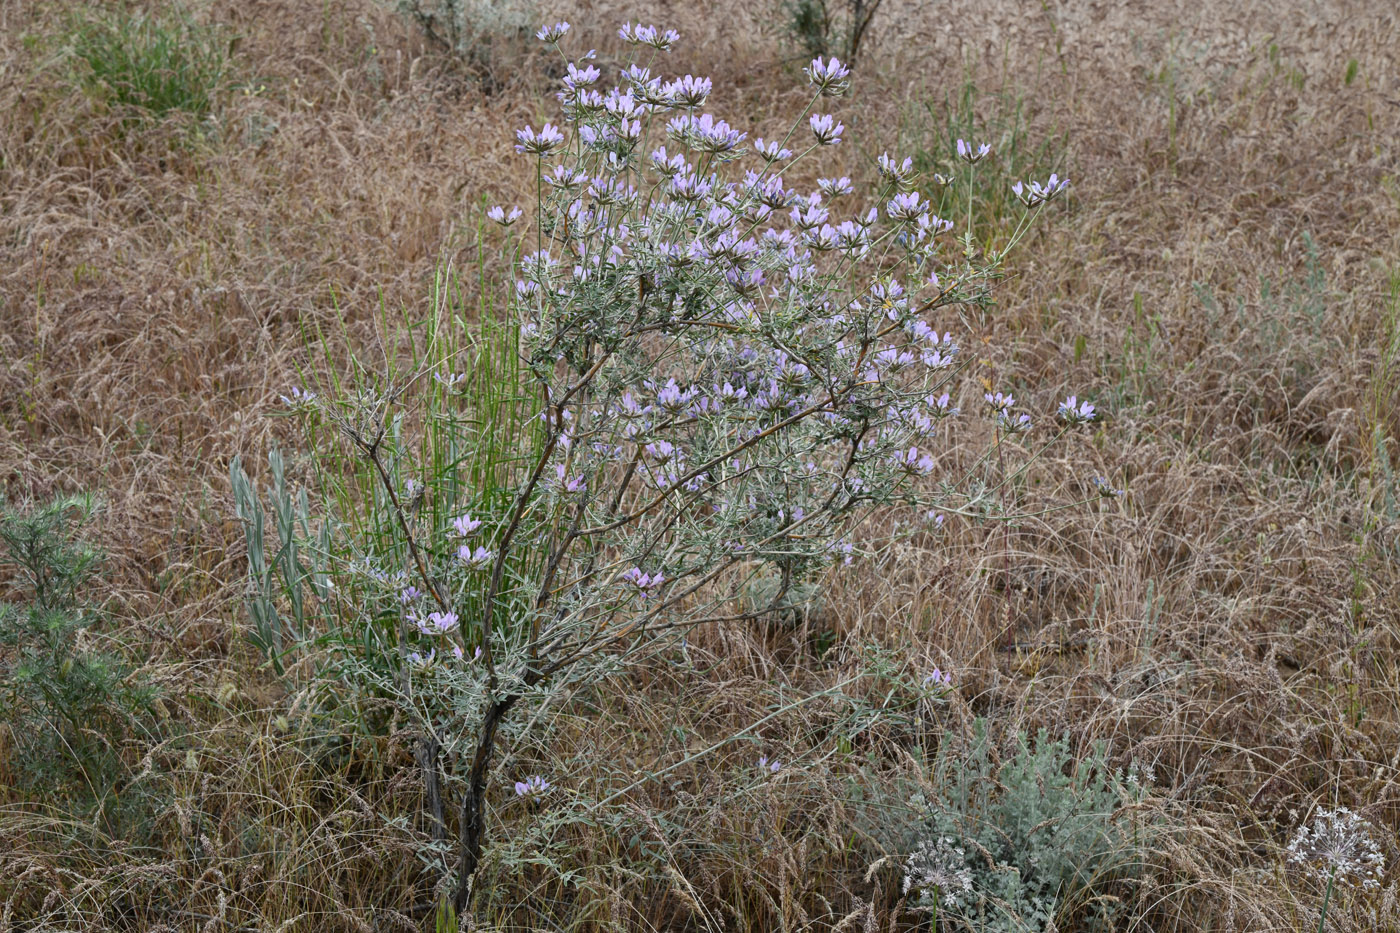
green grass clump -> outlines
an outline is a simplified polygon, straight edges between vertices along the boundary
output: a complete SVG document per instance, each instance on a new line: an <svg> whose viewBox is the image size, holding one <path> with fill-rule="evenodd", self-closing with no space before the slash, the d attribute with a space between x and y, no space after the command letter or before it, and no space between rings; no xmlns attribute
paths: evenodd
<svg viewBox="0 0 1400 933"><path fill-rule="evenodd" d="M0 721L9 725L17 785L29 792L79 803L101 802L121 778L121 749L125 739L149 730L156 693L139 679L109 640L93 636L102 613L90 603L100 554L78 536L78 528L92 515L92 501L85 497L61 497L35 509L0 507L0 591L10 595L0 605Z"/></svg>
<svg viewBox="0 0 1400 933"><path fill-rule="evenodd" d="M113 108L134 116L144 115L161 118L181 111L201 121L212 113L228 73L227 45L217 31L179 15L163 17L121 13L113 15L93 15L77 19L72 27L71 50L78 67L78 78L88 93L105 101Z"/></svg>
<svg viewBox="0 0 1400 933"><path fill-rule="evenodd" d="M939 217L951 219L963 229L1004 234L1020 220L1026 211L1012 191L1011 180L1044 180L1053 172L1065 174L1066 134L1053 130L1031 130L1026 97L1010 86L991 93L981 92L970 78L940 102L925 100L913 115L911 128L917 135L914 151L915 169L925 178L939 177L952 183L928 186ZM957 140L991 144L990 160L972 168L958 158Z"/></svg>

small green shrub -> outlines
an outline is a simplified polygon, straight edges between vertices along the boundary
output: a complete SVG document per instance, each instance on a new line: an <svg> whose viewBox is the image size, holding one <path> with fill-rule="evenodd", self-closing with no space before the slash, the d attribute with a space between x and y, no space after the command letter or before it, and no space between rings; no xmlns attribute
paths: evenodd
<svg viewBox="0 0 1400 933"><path fill-rule="evenodd" d="M117 652L100 650L90 630L102 614L88 603L87 590L99 564L99 554L76 534L93 509L87 497L61 497L37 509L0 509L0 590L9 597L0 604L0 721L9 724L19 784L29 790L100 799L119 777L121 745L126 738L146 728L155 698L154 690L138 681Z"/></svg>
<svg viewBox="0 0 1400 933"><path fill-rule="evenodd" d="M227 45L217 31L178 15L161 17L139 14L120 13L102 16L95 15L77 19L72 28L72 55L78 66L78 78L87 92L135 118L144 115L160 118L180 111L202 120L213 111L218 93L227 78Z"/></svg>
<svg viewBox="0 0 1400 933"><path fill-rule="evenodd" d="M806 57L835 56L848 65L854 64L862 43L883 0L795 0L781 0L780 15L790 39Z"/></svg>
<svg viewBox="0 0 1400 933"><path fill-rule="evenodd" d="M969 749L954 752L946 742L933 767L931 787L912 798L915 820L905 831L905 892L915 907L936 913L944 928L1015 933L1056 929L1107 929L1122 904L1123 887L1139 875L1150 833L1130 806L1142 799L1143 789L1135 769L1125 775L1110 768L1103 745L1095 746L1083 759L1076 759L1066 739L1051 739L1043 729L1033 740L1020 734L1009 757L999 763L991 741L979 723Z"/></svg>

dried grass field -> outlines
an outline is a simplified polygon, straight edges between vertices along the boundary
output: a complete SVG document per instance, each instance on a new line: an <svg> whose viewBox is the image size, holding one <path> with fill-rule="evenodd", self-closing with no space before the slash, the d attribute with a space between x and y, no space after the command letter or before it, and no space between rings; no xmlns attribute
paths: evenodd
<svg viewBox="0 0 1400 933"><path fill-rule="evenodd" d="M1400 16L1383 1L884 2L858 54L851 96L832 103L849 135L821 168L868 185L885 149L945 172L961 135L993 143L993 162L1021 178L1067 175L1073 184L1012 257L987 312L951 324L970 357L964 408L995 382L1044 412L1071 393L1093 398L1102 416L1030 460L1031 446L1012 447L1022 519L1004 525L952 516L942 531L907 536L823 577L820 603L808 613L700 626L682 646L550 700L497 753L487 815L494 827L465 929L593 931L1078 930L1193 931L1400 930ZM109 727L98 743L116 776L105 787L64 777L59 725L21 716L19 642L0 650L0 930L358 931L444 929L443 874L411 728L393 712L348 725L271 667L249 639L247 546L229 477L235 455L266 489L269 451L282 450L289 482L318 496L313 446L278 397L340 369L402 355L449 272L465 329L503 312L515 274L486 206L534 203L534 165L513 150L515 129L555 118L559 67L534 40L488 20L470 55L452 55L410 19L373 0L197 0L188 5L0 0L0 499L14 507L86 491L98 501L86 534L104 558L84 598L101 612L71 647L121 660L117 689L141 685L148 715ZM1089 794L1094 774L1126 775L1103 830L1132 860L1068 888L1038 921L931 919L906 884L918 799L981 767L999 800L1023 799L1045 859L1071 845L1055 814L1034 809L1058 776ZM777 1L582 3L478 5L486 17L569 20L609 76L624 20L671 25L684 37L663 67L714 78L710 109L752 136L772 136L808 103L803 57ZM92 29L121 20L179 24L174 40L209 97L155 107L124 104L94 58ZM1345 806L1365 819L1386 863L1376 886L1334 883L1286 851L1315 810ZM1013 224L1024 208L990 182L974 199L979 224ZM899 685L939 667L955 684L939 704L909 701ZM948 473L969 469L984 432L974 427L938 455ZM1065 758L1017 778L1018 735ZM555 786L541 806L525 805L509 785L536 772ZM872 541L904 517L892 506L864 526ZM0 599L19 601L24 586L0 567ZM1124 494L1093 499L1098 475ZM783 766L756 776L760 754Z"/></svg>

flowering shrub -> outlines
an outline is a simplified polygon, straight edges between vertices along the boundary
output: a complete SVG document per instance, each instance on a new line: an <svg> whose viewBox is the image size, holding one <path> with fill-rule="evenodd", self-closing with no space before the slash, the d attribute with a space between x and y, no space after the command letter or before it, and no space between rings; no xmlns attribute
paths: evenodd
<svg viewBox="0 0 1400 933"><path fill-rule="evenodd" d="M1002 250L982 256L966 236L961 251L943 243L954 224L935 215L918 188L911 160L882 157L873 204L855 206L850 178L823 178L808 192L786 180L795 167L844 141L841 118L821 105L849 90L849 68L819 57L806 70L813 97L781 140L756 139L704 110L712 82L692 74L668 79L635 62L605 91L592 53L565 63L559 122L520 128L514 148L536 165L535 212L511 301L521 378L538 407L493 460L490 495L462 487L462 451L484 437L465 421L422 487L396 406L406 387L362 397L335 418L369 463L392 518L361 575L379 583L340 594L356 612L383 619L385 589L397 593L392 663L364 656L348 672L397 697L425 733L430 798L436 793L437 755L466 766L447 782L461 797L455 909L465 906L481 855L489 771L498 735L518 702L540 700L562 681L597 676L706 621L753 617L795 605L789 595L858 553L848 534L853 522L874 507L907 502L938 524L949 509L975 514L990 494L964 495L949 484L933 485L936 440L959 411L952 398L960 351L946 320L956 306L989 302L988 287L1034 215L1029 213ZM474 404L450 358L430 360L411 381L432 399ZM618 35L650 58L680 40L672 30L629 22ZM998 438L1032 426L1009 395L987 394ZM1093 406L1070 397L1060 409L1069 424L1093 418ZM558 51L570 28L561 22L539 30L538 37ZM516 784L517 795L541 802L549 785L533 778ZM1038 208L1065 189L1054 179L1032 187ZM505 228L516 224L522 212L500 205L487 214ZM987 146L964 145L969 170L989 155ZM287 399L304 410L306 394Z"/></svg>

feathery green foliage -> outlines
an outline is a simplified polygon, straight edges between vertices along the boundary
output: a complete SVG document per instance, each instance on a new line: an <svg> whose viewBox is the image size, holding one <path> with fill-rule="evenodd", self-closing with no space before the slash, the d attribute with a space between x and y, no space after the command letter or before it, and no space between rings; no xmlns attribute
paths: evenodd
<svg viewBox="0 0 1400 933"><path fill-rule="evenodd" d="M0 604L0 721L9 724L20 782L35 790L88 802L102 799L119 779L121 745L127 737L146 729L156 692L138 680L117 649L103 647L93 631L102 613L88 601L101 556L77 533L93 511L93 500L84 496L61 496L39 507L0 508L0 585L14 595Z"/></svg>

